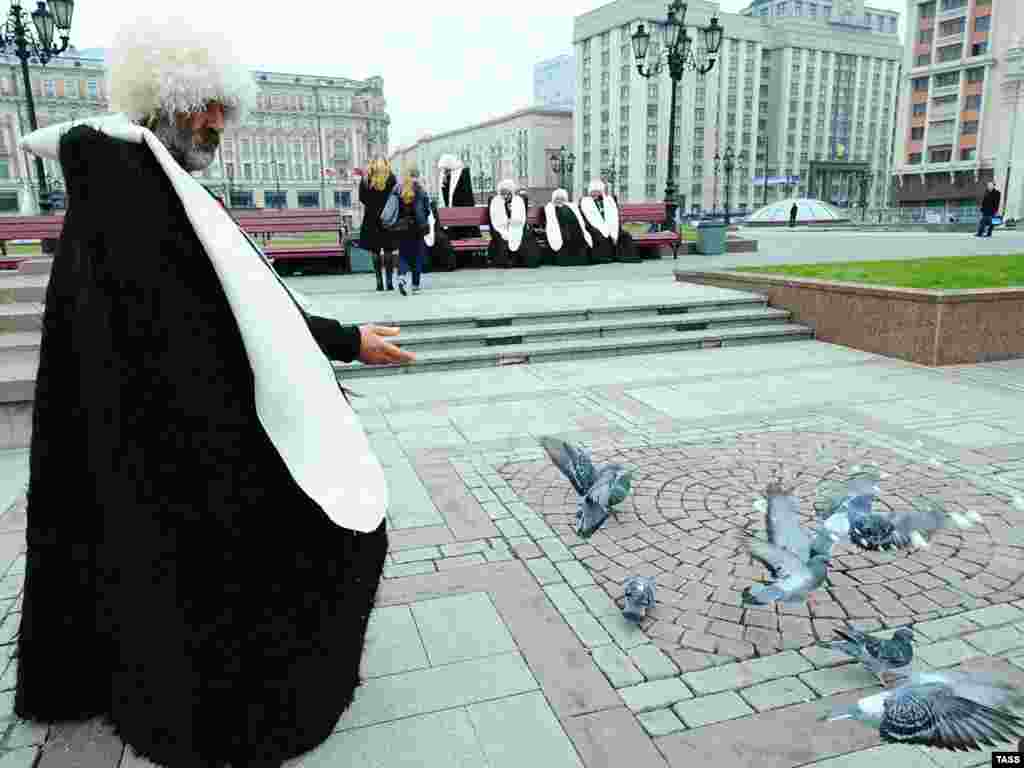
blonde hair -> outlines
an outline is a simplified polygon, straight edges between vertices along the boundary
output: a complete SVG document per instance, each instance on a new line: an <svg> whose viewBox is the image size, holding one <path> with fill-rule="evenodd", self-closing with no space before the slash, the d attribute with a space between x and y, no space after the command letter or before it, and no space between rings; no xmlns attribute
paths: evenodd
<svg viewBox="0 0 1024 768"><path fill-rule="evenodd" d="M391 173L390 163L384 158L379 157L372 159L368 165L368 171L369 177L368 181L370 188L379 191L384 191L387 181Z"/></svg>
<svg viewBox="0 0 1024 768"><path fill-rule="evenodd" d="M415 163L410 163L404 169L401 197L402 201L407 204L411 203L415 196L415 190L414 185L415 181L419 176L419 169Z"/></svg>

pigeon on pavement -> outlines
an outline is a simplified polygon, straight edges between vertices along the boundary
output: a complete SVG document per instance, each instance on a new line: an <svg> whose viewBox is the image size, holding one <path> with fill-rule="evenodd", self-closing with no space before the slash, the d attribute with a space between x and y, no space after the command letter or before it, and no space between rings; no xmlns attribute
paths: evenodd
<svg viewBox="0 0 1024 768"><path fill-rule="evenodd" d="M891 639L880 639L851 627L847 629L834 629L835 633L842 640L818 642L820 646L844 653L860 661L865 668L874 674L885 684L885 674L901 676L909 670L913 657L913 631L908 628L902 628L896 631Z"/></svg>
<svg viewBox="0 0 1024 768"><path fill-rule="evenodd" d="M554 464L569 480L580 497L576 517L576 533L583 538L588 538L605 523L613 507L625 499L631 487L632 474L619 464L609 464L595 467L588 450L580 444L575 446L552 437L542 437L540 443Z"/></svg>
<svg viewBox="0 0 1024 768"><path fill-rule="evenodd" d="M648 609L654 607L655 601L655 581L653 577L634 576L626 579L624 583L625 603L623 614L626 619L638 623L642 621Z"/></svg>
<svg viewBox="0 0 1024 768"><path fill-rule="evenodd" d="M799 502L793 494L793 489L784 490L778 481L774 481L767 486L764 495L767 502L763 505L766 516L766 527L769 543L793 553L803 562L807 562L813 554L830 559L833 540L824 526L818 526L815 536L812 540L801 523L799 513Z"/></svg>
<svg viewBox="0 0 1024 768"><path fill-rule="evenodd" d="M827 721L854 719L878 728L881 740L891 743L917 744L954 751L983 750L982 745L994 747L1024 736L1024 719L1010 711L1024 705L1024 695L1021 690L993 676L976 673L942 671L919 673L905 677L901 685L859 700L854 706L838 710L820 719Z"/></svg>

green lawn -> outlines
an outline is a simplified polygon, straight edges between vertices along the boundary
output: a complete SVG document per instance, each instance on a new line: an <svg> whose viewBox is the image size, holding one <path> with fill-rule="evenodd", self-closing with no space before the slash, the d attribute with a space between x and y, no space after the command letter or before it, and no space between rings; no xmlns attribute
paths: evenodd
<svg viewBox="0 0 1024 768"><path fill-rule="evenodd" d="M821 264L793 264L789 265L736 267L735 271L753 272L848 282L925 289L964 289L1024 286L1024 254L988 256L943 257L909 260L864 261Z"/></svg>

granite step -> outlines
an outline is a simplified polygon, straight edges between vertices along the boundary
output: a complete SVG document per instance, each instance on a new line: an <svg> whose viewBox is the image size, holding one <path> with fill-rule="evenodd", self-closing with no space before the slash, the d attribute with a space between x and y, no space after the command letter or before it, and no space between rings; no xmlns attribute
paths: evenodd
<svg viewBox="0 0 1024 768"><path fill-rule="evenodd" d="M359 363L335 364L335 369L342 380L371 376L429 372L553 361L650 354L696 349L710 349L776 342L809 340L814 338L813 329L792 323L771 322L668 333L661 332L600 338L575 338L562 340L422 352L418 352L415 364L366 366Z"/></svg>
<svg viewBox="0 0 1024 768"><path fill-rule="evenodd" d="M420 333L407 333L405 328L395 343L399 346L419 353L459 349L522 345L553 341L607 339L619 337L703 330L755 323L786 322L791 317L791 312L755 304L748 308L689 312L670 315L650 314L646 316L554 322L452 330Z"/></svg>
<svg viewBox="0 0 1024 768"><path fill-rule="evenodd" d="M0 281L0 304L19 303L42 303L45 299L46 290L49 278L49 274L27 274L16 273Z"/></svg>
<svg viewBox="0 0 1024 768"><path fill-rule="evenodd" d="M41 331L42 325L43 304L36 302L24 302L6 303L0 302L0 334L23 332Z"/></svg>

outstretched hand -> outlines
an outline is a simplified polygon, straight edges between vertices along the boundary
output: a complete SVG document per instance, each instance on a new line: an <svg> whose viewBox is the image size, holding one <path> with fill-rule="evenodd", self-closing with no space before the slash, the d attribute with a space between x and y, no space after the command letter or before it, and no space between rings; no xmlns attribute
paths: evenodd
<svg viewBox="0 0 1024 768"><path fill-rule="evenodd" d="M400 332L399 327L379 326L370 324L359 327L361 341L358 359L365 364L387 364L413 362L417 358L413 352L403 350L383 338L398 336Z"/></svg>

